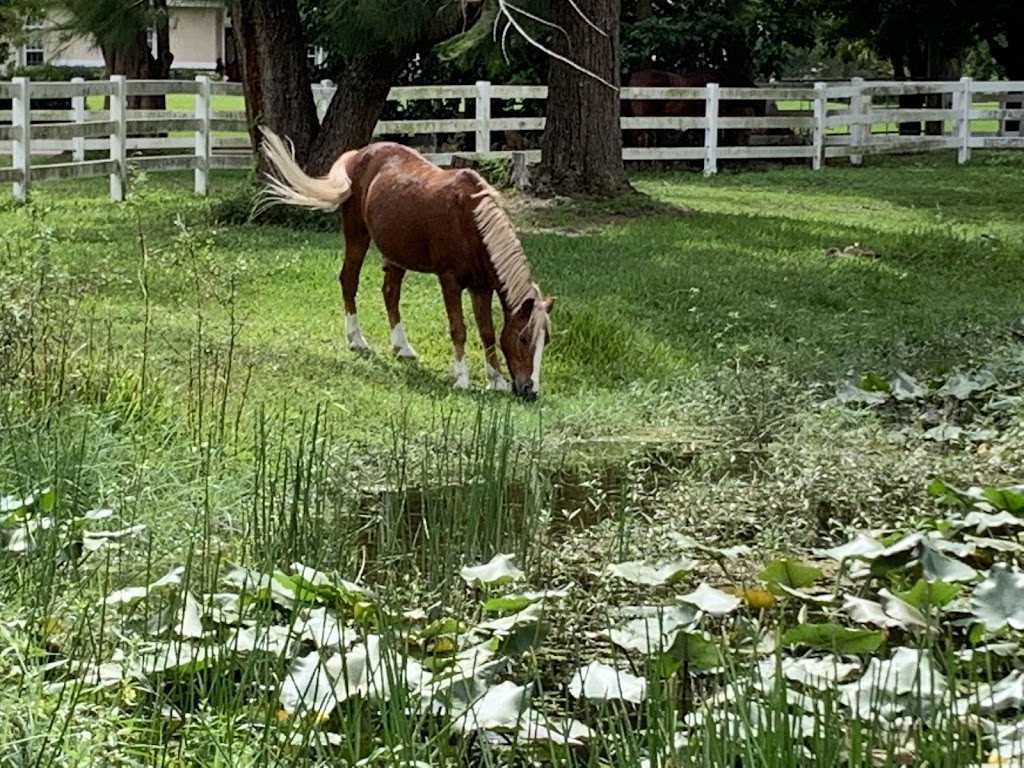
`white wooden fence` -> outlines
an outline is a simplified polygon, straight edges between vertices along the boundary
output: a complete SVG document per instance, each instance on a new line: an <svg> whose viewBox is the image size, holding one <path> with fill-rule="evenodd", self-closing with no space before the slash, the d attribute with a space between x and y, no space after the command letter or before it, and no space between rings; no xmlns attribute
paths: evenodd
<svg viewBox="0 0 1024 768"><path fill-rule="evenodd" d="M759 159L805 159L817 170L830 159L847 158L856 165L868 153L956 150L960 163L968 162L972 148L1024 148L1023 82L979 82L967 78L953 82L876 82L822 83L751 88L622 88L622 99L696 100L705 102L704 117L622 117L623 131L644 131L677 137L685 130L703 134L703 144L692 146L625 146L624 160L698 160L708 175L716 172L720 161ZM145 170L194 169L196 193L206 194L210 170L252 167L252 152L244 110L214 111L213 97L242 95L241 85L199 77L192 81L129 81L118 75L108 81L32 82L23 77L0 83L0 99L11 99L11 110L0 111L0 183L11 182L15 198L25 200L32 180L109 176L111 199L122 200L130 164ZM431 159L445 166L455 154L473 157L504 157L512 153L506 142L510 132L538 134L544 127L544 117L492 114L493 100L514 105L547 98L546 86L509 86L480 81L476 85L400 87L391 90L389 101L455 100L463 117L380 121L375 135L398 137L420 146ZM129 96L176 95L191 97L190 111L152 111L127 109ZM719 114L722 101L765 101L778 106L765 115L738 117ZM942 106L908 110L894 105L900 95L938 95ZM907 136L895 132L896 123L940 122L940 134ZM33 110L32 99L70 98L71 110ZM473 148L436 146L437 134L472 136ZM321 117L335 91L330 83L312 86ZM720 131L748 131L748 141L736 146L721 146ZM495 141L503 131L507 146L495 150ZM528 161L539 160L539 150L526 150ZM109 99L109 109L91 108L101 99ZM1006 130L1008 121L1018 121L1013 133Z"/></svg>

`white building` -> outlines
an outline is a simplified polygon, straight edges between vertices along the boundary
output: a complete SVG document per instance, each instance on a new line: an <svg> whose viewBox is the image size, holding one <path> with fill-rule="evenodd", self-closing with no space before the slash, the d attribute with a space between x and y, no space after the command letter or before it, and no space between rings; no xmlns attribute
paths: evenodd
<svg viewBox="0 0 1024 768"><path fill-rule="evenodd" d="M168 5L171 51L174 56L172 68L183 69L214 70L219 59L226 64L235 60L233 41L225 3L221 0L169 0ZM13 51L12 62L18 66L45 64L64 66L103 68L104 61L100 50L93 45L91 40L80 38L67 40L65 35L56 29L59 19L34 19L27 20L25 44ZM155 34L151 38L151 45L157 54Z"/></svg>

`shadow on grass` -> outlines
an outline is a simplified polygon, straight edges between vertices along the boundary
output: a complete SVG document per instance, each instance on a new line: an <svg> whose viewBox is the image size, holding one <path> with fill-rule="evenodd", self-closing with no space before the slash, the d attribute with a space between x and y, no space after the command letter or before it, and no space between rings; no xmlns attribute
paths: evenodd
<svg viewBox="0 0 1024 768"><path fill-rule="evenodd" d="M588 237L527 239L541 284L561 296L550 354L560 370L600 380L665 378L681 367L711 365L737 357L767 356L799 375L841 375L849 366L950 365L971 345L984 342L996 328L1007 327L1022 315L1019 297L1024 289L1018 254L1000 245L965 237L943 228L903 233L879 230L871 238L884 258L826 258L825 246L857 240L864 229L778 217L714 213L689 215L685 222L654 217Z"/></svg>

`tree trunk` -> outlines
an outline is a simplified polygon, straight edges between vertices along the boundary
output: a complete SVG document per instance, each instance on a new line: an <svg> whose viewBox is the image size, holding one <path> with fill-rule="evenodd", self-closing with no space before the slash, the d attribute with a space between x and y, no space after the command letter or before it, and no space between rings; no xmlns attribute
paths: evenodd
<svg viewBox="0 0 1024 768"><path fill-rule="evenodd" d="M232 22L241 65L247 114L253 146L258 149L261 137L258 126L265 125L281 136L290 139L294 145L296 157L300 165L306 163L310 148L319 128L313 96L306 67L305 43L296 0L232 0Z"/></svg>
<svg viewBox="0 0 1024 768"><path fill-rule="evenodd" d="M342 151L369 143L389 91L402 68L412 55L450 37L477 18L478 9L467 16L460 3L443 3L419 39L396 51L381 50L373 54L353 56L347 61L334 98L325 115L323 125L319 124L306 65L306 46L296 0L231 0L231 15L253 146L258 149L261 137L258 126L265 125L293 142L297 161L311 174L323 174Z"/></svg>
<svg viewBox="0 0 1024 768"><path fill-rule="evenodd" d="M107 77L111 75L125 75L128 79L141 80L153 79L158 80L168 80L174 57L170 47L170 34L166 0L152 0L155 22L156 41L158 56L154 57L150 48L146 30L140 28L134 35L130 45L122 48L113 48L100 44ZM127 99L126 107L130 109L153 110L164 110L166 106L166 97L162 95L132 96ZM109 98L104 103L109 106ZM149 135L167 135L165 134L145 134Z"/></svg>
<svg viewBox="0 0 1024 768"><path fill-rule="evenodd" d="M561 194L611 195L629 187L622 158L622 134L620 124L620 100L618 88L609 86L557 59L551 59L546 126L542 142L542 160L547 183L554 192ZM553 22L566 32L554 33L553 51L612 84L619 80L619 24L620 0L580 0L576 5L586 18L576 11L572 2L554 3ZM604 33L596 31L587 20Z"/></svg>
<svg viewBox="0 0 1024 768"><path fill-rule="evenodd" d="M1024 18L1013 20L1005 26L1001 40L997 35L990 35L987 40L991 54L997 63L1004 69L1006 78L1011 81L1019 81L1024 80ZM1006 120L1004 126L1005 131L1010 134L1021 133L1021 122L1016 120ZM1024 104L1024 100L1008 100L1005 108L1012 109L1020 109Z"/></svg>
<svg viewBox="0 0 1024 768"><path fill-rule="evenodd" d="M130 80L167 79L173 57L169 50L162 50L161 60L154 58L149 48L146 33L142 30L135 38L131 46L123 49L113 49L101 46L101 51L104 58L106 75L123 75ZM126 108L133 110L163 110L165 106L165 97L161 95L143 96L136 95L127 97ZM104 100L105 108L109 109L109 97ZM150 133L144 135L167 135Z"/></svg>
<svg viewBox="0 0 1024 768"><path fill-rule="evenodd" d="M311 146L306 171L313 175L324 175L340 154L350 149L360 148L371 142L374 129L382 111L391 87L405 62L405 58L396 56L389 52L383 51L373 55L351 57L347 62L342 76L337 84L337 89L314 141Z"/></svg>

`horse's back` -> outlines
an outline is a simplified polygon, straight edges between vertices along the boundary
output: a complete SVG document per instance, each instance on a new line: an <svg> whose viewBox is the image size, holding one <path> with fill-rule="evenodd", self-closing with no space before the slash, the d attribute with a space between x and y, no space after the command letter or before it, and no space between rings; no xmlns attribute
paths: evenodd
<svg viewBox="0 0 1024 768"><path fill-rule="evenodd" d="M436 166L414 150L396 143L379 142L367 146L354 158L349 171L353 181L353 204L358 205L370 235L385 259L403 268L419 272L465 271L466 265L462 262L472 261L482 247L472 213L476 203L474 197L484 186L477 172L465 169L447 171Z"/></svg>

